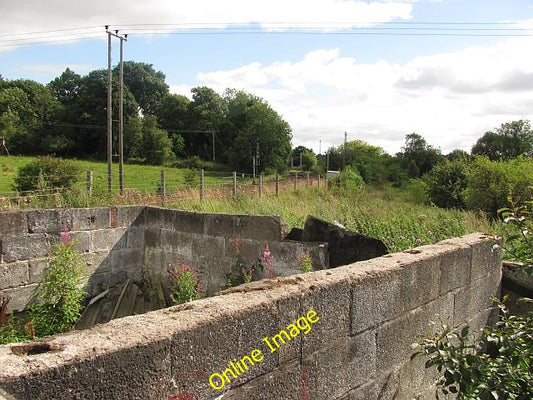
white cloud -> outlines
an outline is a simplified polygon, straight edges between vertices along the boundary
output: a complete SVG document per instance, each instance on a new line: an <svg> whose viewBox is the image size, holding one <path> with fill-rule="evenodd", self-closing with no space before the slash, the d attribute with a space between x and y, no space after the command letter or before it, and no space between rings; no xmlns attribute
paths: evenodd
<svg viewBox="0 0 533 400"><path fill-rule="evenodd" d="M506 39L491 46L467 48L458 52L416 58L402 65L381 61L371 64L361 64L351 57L343 57L339 49L322 49L308 53L302 60L295 62L276 62L269 65L261 65L255 62L230 71L217 71L198 74L198 83L222 90L228 87L247 90L264 98L291 124L294 132L294 145L303 144L318 150L318 142L322 139L322 149L342 143L344 130L349 132L349 139L361 139L384 148L391 153L399 152L406 134L413 132L420 133L433 145L441 148L445 153L457 148L468 150L483 133L513 119L532 118L533 55L525 50L533 46L533 37Z"/></svg>
<svg viewBox="0 0 533 400"><path fill-rule="evenodd" d="M89 2L73 0L65 2L64 0L27 0L23 2L5 1L2 5L2 23L0 27L0 35L6 35L93 26L102 26L109 24L113 27L135 24L167 24L170 29L181 27L207 27L211 28L224 27L230 24L246 24L255 23L266 29L273 30L302 27L325 30L332 30L360 26L368 26L380 22L411 18L412 5L401 1L387 2L344 0L225 0L192 0L188 1L160 0L133 1L125 0L94 0ZM72 32L64 31L64 35L72 37Z"/></svg>

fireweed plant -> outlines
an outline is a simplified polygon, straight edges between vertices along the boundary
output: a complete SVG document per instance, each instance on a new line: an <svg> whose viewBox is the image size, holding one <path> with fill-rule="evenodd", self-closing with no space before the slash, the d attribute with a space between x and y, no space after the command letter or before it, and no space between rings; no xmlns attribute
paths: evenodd
<svg viewBox="0 0 533 400"><path fill-rule="evenodd" d="M168 269L170 284L170 300L175 305L184 303L199 299L201 296L201 287L197 272L194 268L182 260L178 263L168 265Z"/></svg>
<svg viewBox="0 0 533 400"><path fill-rule="evenodd" d="M73 329L75 324L79 318L83 307L82 303L85 293L82 288L83 274L83 260L80 254L73 249L75 242L71 241L69 233L66 226L60 234L61 240L51 250L51 259L48 267L43 271L34 301L29 305L30 326L31 336L40 337L68 331Z"/></svg>
<svg viewBox="0 0 533 400"><path fill-rule="evenodd" d="M303 252L298 252L297 254L300 268L303 273L313 272L313 261L308 249Z"/></svg>
<svg viewBox="0 0 533 400"><path fill-rule="evenodd" d="M252 282L254 273L259 270L263 271L266 267L269 279L275 277L275 273L272 264L273 255L271 254L268 244L265 248L262 253L260 258L255 263L250 266L247 266L241 252L242 248L242 242L239 238L235 238L231 241L234 253L234 261L229 272L225 274L226 283L224 287L225 289L237 286L242 284Z"/></svg>

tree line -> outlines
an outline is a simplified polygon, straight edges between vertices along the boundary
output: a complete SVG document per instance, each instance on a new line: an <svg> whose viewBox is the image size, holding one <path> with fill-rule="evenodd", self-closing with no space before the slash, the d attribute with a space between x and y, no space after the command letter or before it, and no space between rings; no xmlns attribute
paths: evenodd
<svg viewBox="0 0 533 400"><path fill-rule="evenodd" d="M288 168L291 151L292 132L289 124L263 99L243 91L227 89L222 96L209 87L192 88L192 98L170 93L163 73L155 70L151 64L128 61L124 63L124 154L126 161L162 164L178 159L194 158L215 161L239 170L248 170L252 163L252 157L259 147L263 169L280 172ZM102 159L106 158L107 106L107 70L96 70L82 76L67 68L61 75L45 85L31 80L5 80L0 77L0 136L4 137L6 146L11 154L37 155L48 154L64 157ZM113 70L113 115L118 117L118 66ZM118 149L116 133L114 134L114 149ZM118 132L116 125L112 131Z"/></svg>

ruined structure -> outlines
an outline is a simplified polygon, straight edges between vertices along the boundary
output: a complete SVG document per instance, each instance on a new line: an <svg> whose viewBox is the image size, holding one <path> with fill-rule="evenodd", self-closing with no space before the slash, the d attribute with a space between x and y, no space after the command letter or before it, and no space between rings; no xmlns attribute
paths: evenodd
<svg viewBox="0 0 533 400"><path fill-rule="evenodd" d="M243 399L388 399L434 398L434 371L424 369L424 359L410 360L411 344L418 334L426 333L429 322L439 315L448 324L458 328L468 323L474 331L484 326L491 317L491 295L498 295L501 279L501 262L485 235L475 234L327 270L328 246L320 243L285 242L282 222L274 217L235 216L189 213L156 208L125 207L82 210L49 210L0 213L3 262L2 291L18 298L14 305L23 306L26 290L30 292L44 260L47 247L66 222L88 262L89 285L96 293L111 282L142 277L143 268L156 275L161 265L175 261L176 255L198 257L217 270L207 277L212 290L220 288L219 272L230 263L230 238L240 236L255 259L266 242L277 256L275 269L280 278L249 283L195 302L116 320L86 330L60 335L29 344L0 346L0 388L19 399ZM325 269L307 274L299 274L291 256L308 248ZM43 223L43 214L56 224Z"/></svg>

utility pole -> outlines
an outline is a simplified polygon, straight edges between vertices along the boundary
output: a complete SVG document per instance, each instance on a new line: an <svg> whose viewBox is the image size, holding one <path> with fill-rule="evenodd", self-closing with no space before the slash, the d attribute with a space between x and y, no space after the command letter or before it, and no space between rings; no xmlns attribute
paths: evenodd
<svg viewBox="0 0 533 400"><path fill-rule="evenodd" d="M343 162L343 172L346 168L346 162L347 144L347 132L345 132L344 135L344 141Z"/></svg>
<svg viewBox="0 0 533 400"><path fill-rule="evenodd" d="M123 41L127 39L127 35L121 37L116 29L115 33L109 31L109 27L107 24L105 28L108 35L108 71L107 104L107 150L108 172L108 191L110 195L112 192L112 157L113 155L112 148L113 137L112 118L112 48L111 44L113 35L121 40L120 53L120 71L119 94L119 155L120 187L121 195L123 192L123 112L123 60Z"/></svg>
<svg viewBox="0 0 533 400"><path fill-rule="evenodd" d="M120 57L119 80L119 178L120 194L123 195L124 189L124 179L123 164L124 160L123 141L124 119L123 106L123 75L124 71L123 66L123 42L127 39L127 35L122 36L118 36L118 29L116 33L120 40Z"/></svg>
<svg viewBox="0 0 533 400"><path fill-rule="evenodd" d="M106 26L106 31L108 35L108 76L107 99L107 152L108 174L108 193L111 194L112 192L112 64L111 47L111 43L112 33L108 31L108 26Z"/></svg>

